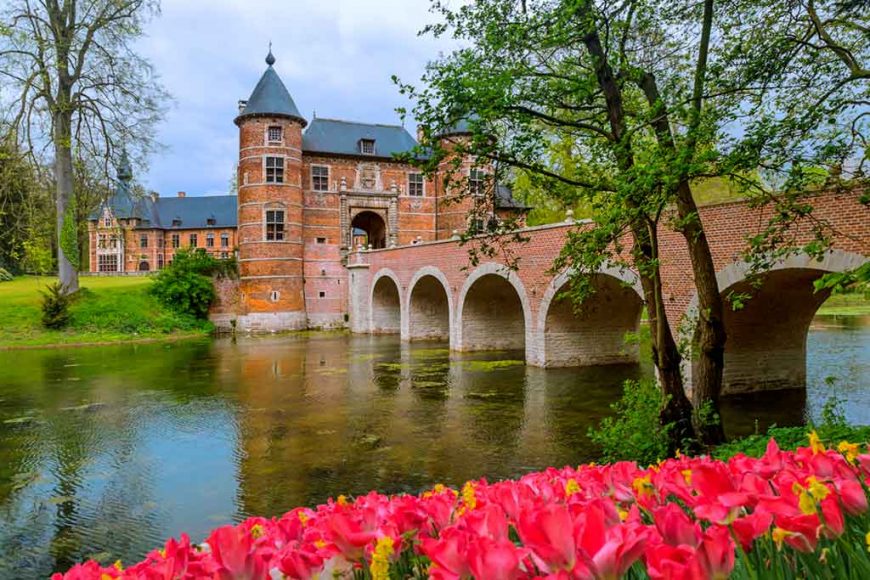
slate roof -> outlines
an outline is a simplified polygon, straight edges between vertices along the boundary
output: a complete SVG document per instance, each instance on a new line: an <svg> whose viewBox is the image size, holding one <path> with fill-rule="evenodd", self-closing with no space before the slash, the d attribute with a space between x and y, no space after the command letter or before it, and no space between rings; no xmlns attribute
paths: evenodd
<svg viewBox="0 0 870 580"><path fill-rule="evenodd" d="M458 120L451 125L435 133L435 136L440 137L453 136L471 134L472 132L470 125L470 120L478 120L479 117L475 114L470 114L470 115L459 117Z"/></svg>
<svg viewBox="0 0 870 580"><path fill-rule="evenodd" d="M266 60L268 66L250 96L245 106L236 119L237 124L243 117L262 115L287 117L299 120L304 126L306 122L300 113L287 89L272 66L276 60L270 50Z"/></svg>
<svg viewBox="0 0 870 580"><path fill-rule="evenodd" d="M415 139L400 125L373 124L323 118L314 118L303 134L303 152L324 153L381 158L392 158L395 154L408 152L417 145ZM371 139L375 141L375 155L360 154L360 139Z"/></svg>
<svg viewBox="0 0 870 580"><path fill-rule="evenodd" d="M237 224L237 195L227 195L188 197L181 198L177 197L159 198L155 201L150 197L134 200L121 186L107 203L117 219L138 218L143 220L137 229L156 229L173 230L215 227L235 228ZM91 220L98 220L100 213L90 216ZM216 221L212 226L207 222L212 218ZM180 220L180 225L173 225L175 220Z"/></svg>

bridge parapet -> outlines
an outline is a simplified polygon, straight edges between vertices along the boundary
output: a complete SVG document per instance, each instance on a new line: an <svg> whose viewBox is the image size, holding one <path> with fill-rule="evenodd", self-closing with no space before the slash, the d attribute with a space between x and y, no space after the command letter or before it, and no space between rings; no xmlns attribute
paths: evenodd
<svg viewBox="0 0 870 580"><path fill-rule="evenodd" d="M579 311L557 299L569 276L551 269L571 228L592 226L589 221L572 222L521 229L528 242L508 245L516 270L507 267L508 259L494 259L475 265L470 262L469 247L456 240L444 240L354 253L349 259L351 328L355 332L397 332L406 340L448 337L452 349L523 348L528 365L557 366L630 362L637 359L636 350L620 338L628 331L638 329L640 309L635 272L611 269L596 273L599 290ZM810 283L821 274L861 264L870 254L870 210L859 202L860 191L844 193L825 193L807 199L814 205L813 220L824 220L833 226L833 247L845 257L796 268L794 260L785 264L771 281L782 289L798 283L803 291L787 295L807 306L778 304L777 310L759 314L770 327L796 336L803 347L779 354L747 349L748 334L739 330L748 318L739 312L728 315L729 331L734 337L726 349L726 376L744 377L725 388L746 389L746 376L758 379L755 388L790 386L801 382L804 373L780 373L763 359L787 361L779 367L804 368L806 328L777 327L769 317L787 317L789 312L806 311L809 320L822 300L812 294ZM739 281L731 279L750 236L759 233L773 213L771 207L754 208L741 201L703 207L700 211L720 278L720 291L731 292ZM670 322L676 334L695 297L688 251L680 233L663 230L660 241L664 293ZM795 225L791 232L795 246L812 240L814 224L806 220ZM377 284L380 290L398 298L374 300ZM784 337L768 333L770 344L782 343ZM746 311L765 310L761 294L755 308ZM393 306L399 312L387 314Z"/></svg>

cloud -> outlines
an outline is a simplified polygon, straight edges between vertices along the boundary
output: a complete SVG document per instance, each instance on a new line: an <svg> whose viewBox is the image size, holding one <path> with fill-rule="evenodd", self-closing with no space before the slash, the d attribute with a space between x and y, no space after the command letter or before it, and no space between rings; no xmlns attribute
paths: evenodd
<svg viewBox="0 0 870 580"><path fill-rule="evenodd" d="M310 119L313 110L320 116L375 122L399 123L396 107L408 105L390 80L393 73L405 80L418 80L427 62L445 48L447 41L417 37L417 32L435 17L428 12L429 0L163 0L162 14L151 22L139 50L150 59L175 101L164 123L160 126L158 138L167 148L152 159L148 172L140 178L145 186L166 195L182 190L193 196L225 192L237 158L237 130L233 123L238 100L247 98L265 68L264 58L271 39L277 62L275 66L303 115Z"/></svg>

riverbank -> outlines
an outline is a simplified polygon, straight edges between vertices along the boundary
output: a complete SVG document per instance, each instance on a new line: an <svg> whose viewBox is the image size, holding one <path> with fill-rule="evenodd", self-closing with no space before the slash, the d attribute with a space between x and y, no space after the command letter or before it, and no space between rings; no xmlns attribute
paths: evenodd
<svg viewBox="0 0 870 580"><path fill-rule="evenodd" d="M822 305L817 314L822 315L847 316L866 316L870 315L870 300L862 293L856 291L833 295Z"/></svg>
<svg viewBox="0 0 870 580"><path fill-rule="evenodd" d="M151 278L143 277L80 277L80 286L84 289L71 308L70 326L62 330L46 330L41 323L41 291L57 280L52 277L26 276L0 284L0 349L38 348L84 346L134 342L147 342L209 336L214 329L211 323L169 311L147 292Z"/></svg>

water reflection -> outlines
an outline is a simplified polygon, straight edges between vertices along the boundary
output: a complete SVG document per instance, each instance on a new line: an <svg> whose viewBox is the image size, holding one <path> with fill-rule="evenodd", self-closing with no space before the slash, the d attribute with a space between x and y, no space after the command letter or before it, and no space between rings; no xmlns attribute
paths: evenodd
<svg viewBox="0 0 870 580"><path fill-rule="evenodd" d="M0 578L42 576L87 557L134 560L169 536L185 531L200 539L213 527L254 514L277 514L299 504L314 504L341 493L359 494L375 488L388 492L417 491L438 481L455 485L484 475L493 481L550 465L576 464L595 458L585 431L607 414L624 380L651 374L649 367L633 365L581 369L539 369L522 366L519 353L451 354L443 344L401 344L395 337L351 337L330 334L308 336L73 349L0 353ZM816 414L829 394L836 392L851 402L846 405L850 420L870 422L866 377L870 368L870 320L862 326L831 328L836 321L826 321L809 336L811 388L806 391L726 399L723 412L731 433L747 433L775 422L781 425L801 423L805 407ZM841 377L831 387L823 382L830 373Z"/></svg>

